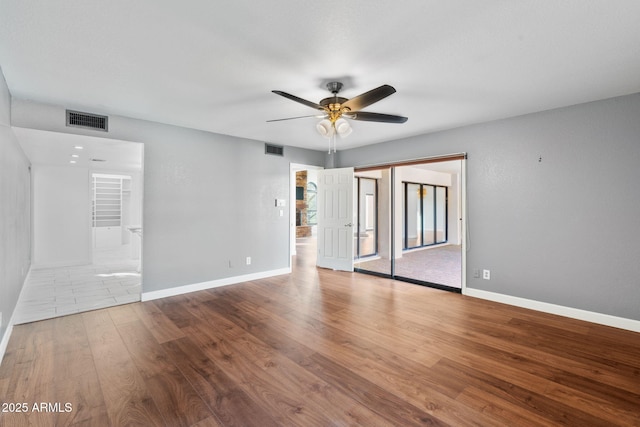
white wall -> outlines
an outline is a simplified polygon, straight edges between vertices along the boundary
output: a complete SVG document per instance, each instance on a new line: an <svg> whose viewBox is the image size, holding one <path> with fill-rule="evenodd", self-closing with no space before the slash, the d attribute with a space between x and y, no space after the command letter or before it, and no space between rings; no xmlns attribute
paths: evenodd
<svg viewBox="0 0 640 427"><path fill-rule="evenodd" d="M409 166L401 166L396 169L396 182L399 187L396 190L401 189L401 183L406 182L421 183L433 185L447 186L447 187L451 186L451 174Z"/></svg>
<svg viewBox="0 0 640 427"><path fill-rule="evenodd" d="M29 161L22 150L14 133L10 126L10 111L11 97L0 68L0 312L2 321L0 325L0 362L8 341L9 321L13 315L21 289L30 266L30 186Z"/></svg>
<svg viewBox="0 0 640 427"><path fill-rule="evenodd" d="M35 164L32 169L33 185L33 262L34 268L87 264L91 263L91 211L90 178L88 169L72 166L61 166L39 165Z"/></svg>

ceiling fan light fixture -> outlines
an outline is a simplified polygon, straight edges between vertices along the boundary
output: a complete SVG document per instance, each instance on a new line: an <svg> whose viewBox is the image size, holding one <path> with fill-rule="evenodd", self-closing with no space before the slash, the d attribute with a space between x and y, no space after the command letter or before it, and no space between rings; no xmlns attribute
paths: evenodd
<svg viewBox="0 0 640 427"><path fill-rule="evenodd" d="M334 126L336 130L336 131L341 137L345 137L352 133L352 129L348 121L343 118L339 118L335 123Z"/></svg>
<svg viewBox="0 0 640 427"><path fill-rule="evenodd" d="M316 126L316 128L319 134L327 138L330 138L333 134L334 129L333 128L332 123L327 119L322 119Z"/></svg>

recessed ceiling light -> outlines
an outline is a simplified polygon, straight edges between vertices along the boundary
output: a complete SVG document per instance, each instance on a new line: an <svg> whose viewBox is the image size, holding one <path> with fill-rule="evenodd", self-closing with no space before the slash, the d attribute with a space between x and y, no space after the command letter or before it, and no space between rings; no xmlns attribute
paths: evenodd
<svg viewBox="0 0 640 427"><path fill-rule="evenodd" d="M70 162L71 164L75 164L77 162L75 160L71 160Z"/></svg>
<svg viewBox="0 0 640 427"><path fill-rule="evenodd" d="M71 157L76 158L78 158L80 156L76 154L72 154Z"/></svg>
<svg viewBox="0 0 640 427"><path fill-rule="evenodd" d="M73 147L78 150L81 150L85 147L77 145Z"/></svg>

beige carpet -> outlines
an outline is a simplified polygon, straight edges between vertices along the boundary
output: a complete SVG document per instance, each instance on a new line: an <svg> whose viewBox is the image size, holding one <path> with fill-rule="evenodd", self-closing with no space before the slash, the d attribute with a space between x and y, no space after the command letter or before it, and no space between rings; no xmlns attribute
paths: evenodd
<svg viewBox="0 0 640 427"><path fill-rule="evenodd" d="M461 246L457 245L445 245L406 252L395 262L395 275L421 281L443 285L456 288L461 288L462 265ZM390 260L386 259L365 260L367 258L356 261L356 268L386 274L391 274Z"/></svg>

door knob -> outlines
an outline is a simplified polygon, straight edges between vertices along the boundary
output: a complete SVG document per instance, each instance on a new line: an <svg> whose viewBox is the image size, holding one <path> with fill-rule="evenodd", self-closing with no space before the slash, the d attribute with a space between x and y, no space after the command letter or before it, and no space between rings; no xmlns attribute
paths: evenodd
<svg viewBox="0 0 640 427"><path fill-rule="evenodd" d="M354 225L351 223L347 223L349 224L345 224L345 227L351 227Z"/></svg>

